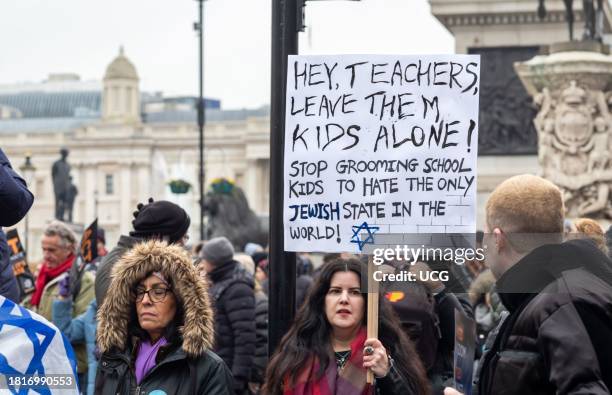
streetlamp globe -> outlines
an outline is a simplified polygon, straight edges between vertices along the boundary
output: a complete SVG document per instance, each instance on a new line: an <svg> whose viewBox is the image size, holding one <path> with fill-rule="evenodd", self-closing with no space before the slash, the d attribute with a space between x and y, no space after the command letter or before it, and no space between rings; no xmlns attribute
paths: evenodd
<svg viewBox="0 0 612 395"><path fill-rule="evenodd" d="M25 161L20 167L20 170L27 184L29 185L34 181L34 177L36 169L36 168L32 163L31 158L31 154L26 152Z"/></svg>
<svg viewBox="0 0 612 395"><path fill-rule="evenodd" d="M25 161L20 167L21 173L25 180L27 185L30 186L34 182L35 178L36 167L32 163L31 158L31 154L28 152L25 157ZM25 243L24 248L26 255L29 250L29 215L26 215L25 217L24 228L25 226L24 233L25 233L24 238Z"/></svg>

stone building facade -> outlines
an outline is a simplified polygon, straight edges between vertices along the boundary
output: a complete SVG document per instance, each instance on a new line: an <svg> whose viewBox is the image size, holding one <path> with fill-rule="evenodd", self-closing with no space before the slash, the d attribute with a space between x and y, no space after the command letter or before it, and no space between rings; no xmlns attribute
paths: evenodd
<svg viewBox="0 0 612 395"><path fill-rule="evenodd" d="M120 235L130 232L132 215L138 202L144 202L150 196L174 201L184 207L192 218L190 231L193 241L199 236L198 135L195 107L187 105L178 112L168 99L163 100L140 92L136 69L122 51L108 66L102 82L80 82L75 75L55 77L37 86L0 87L0 106L5 116L0 122L0 145L17 168L24 163L26 155L30 155L36 171L30 186L36 198L28 217L30 259L35 261L41 258L40 243L41 233L54 214L54 197L51 176L51 164L59 158L60 149L67 146L73 181L79 190L74 207L74 223L86 225L98 217L99 223L106 231L108 244L114 245ZM233 179L243 188L253 210L264 217L268 211L269 169L269 109L223 111L213 108L208 110L205 131L205 176L207 181L221 176ZM171 179L187 180L193 186L187 194L172 194L167 184ZM47 100L44 113L29 110ZM25 230L23 220L18 226L21 235Z"/></svg>

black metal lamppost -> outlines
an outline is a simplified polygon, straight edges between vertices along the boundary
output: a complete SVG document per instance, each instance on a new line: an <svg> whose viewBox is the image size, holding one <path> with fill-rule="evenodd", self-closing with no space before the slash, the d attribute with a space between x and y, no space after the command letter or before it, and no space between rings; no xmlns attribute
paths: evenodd
<svg viewBox="0 0 612 395"><path fill-rule="evenodd" d="M270 152L270 198L269 253L270 268L269 273L270 296L269 301L269 331L268 350L271 355L288 329L293 319L295 311L296 253L284 251L283 205L284 195L284 148L287 57L298 53L298 32L304 31L304 10L307 0L272 0L271 97L270 117L271 121Z"/></svg>
<svg viewBox="0 0 612 395"><path fill-rule="evenodd" d="M205 113L205 104L203 94L203 21L203 4L205 0L195 0L198 2L199 10L199 21L194 24L194 30L198 31L199 39L198 43L199 57L199 66L198 70L199 74L199 96L197 104L197 119L199 131L199 192L200 196L199 200L200 212L200 240L205 240L206 230L204 216L205 218L205 205L204 186L205 178L204 155L204 135Z"/></svg>
<svg viewBox="0 0 612 395"><path fill-rule="evenodd" d="M25 180L27 185L31 188L31 184L33 183L35 174L36 168L31 161L31 154L26 152L25 161L20 167L20 170ZM24 227L25 225L25 233L24 238L25 244L24 248L27 254L29 250L29 214L26 213Z"/></svg>

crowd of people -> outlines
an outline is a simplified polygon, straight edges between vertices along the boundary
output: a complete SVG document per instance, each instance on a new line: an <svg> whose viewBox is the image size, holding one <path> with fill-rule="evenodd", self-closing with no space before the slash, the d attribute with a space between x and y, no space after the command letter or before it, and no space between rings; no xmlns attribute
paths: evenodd
<svg viewBox="0 0 612 395"><path fill-rule="evenodd" d="M0 295L40 315L58 328L73 348L79 387L82 394L267 394L272 395L455 394L455 311L477 322L474 394L608 394L612 389L612 264L608 254L609 234L593 219L566 220L560 190L548 181L535 176L523 175L506 180L493 191L486 206L486 229L477 235L477 243L486 248L486 260L448 267L453 277L448 283L434 280L381 285L378 337L368 337L366 298L362 280L367 272L367 258L345 254L326 254L319 260L308 254L297 254L296 317L274 353L268 357L268 257L265 247L251 243L239 247L223 236L190 245L188 233L190 219L185 210L172 202L151 200L136 207L131 232L107 250L105 232L98 230L98 258L83 270L75 269L79 241L68 225L55 220L46 227L41 244L43 259L36 271L35 292L20 296L9 260L9 251L4 234L0 229ZM0 226L12 226L24 216L32 204L33 196L0 150ZM439 268L439 262L404 263L389 261L382 268L388 272L426 272ZM366 380L368 371L374 376L372 384Z"/></svg>

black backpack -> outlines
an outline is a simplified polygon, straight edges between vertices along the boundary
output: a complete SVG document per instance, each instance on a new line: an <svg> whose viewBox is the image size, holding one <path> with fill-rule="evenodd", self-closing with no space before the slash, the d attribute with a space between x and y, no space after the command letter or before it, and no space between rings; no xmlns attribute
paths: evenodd
<svg viewBox="0 0 612 395"><path fill-rule="evenodd" d="M395 282L390 291L386 292L385 296L390 302L398 316L404 330L407 335L414 343L425 368L429 371L435 364L437 356L438 346L441 336L439 325L439 319L435 307L435 301L432 294L424 284L417 282L406 282Z"/></svg>

